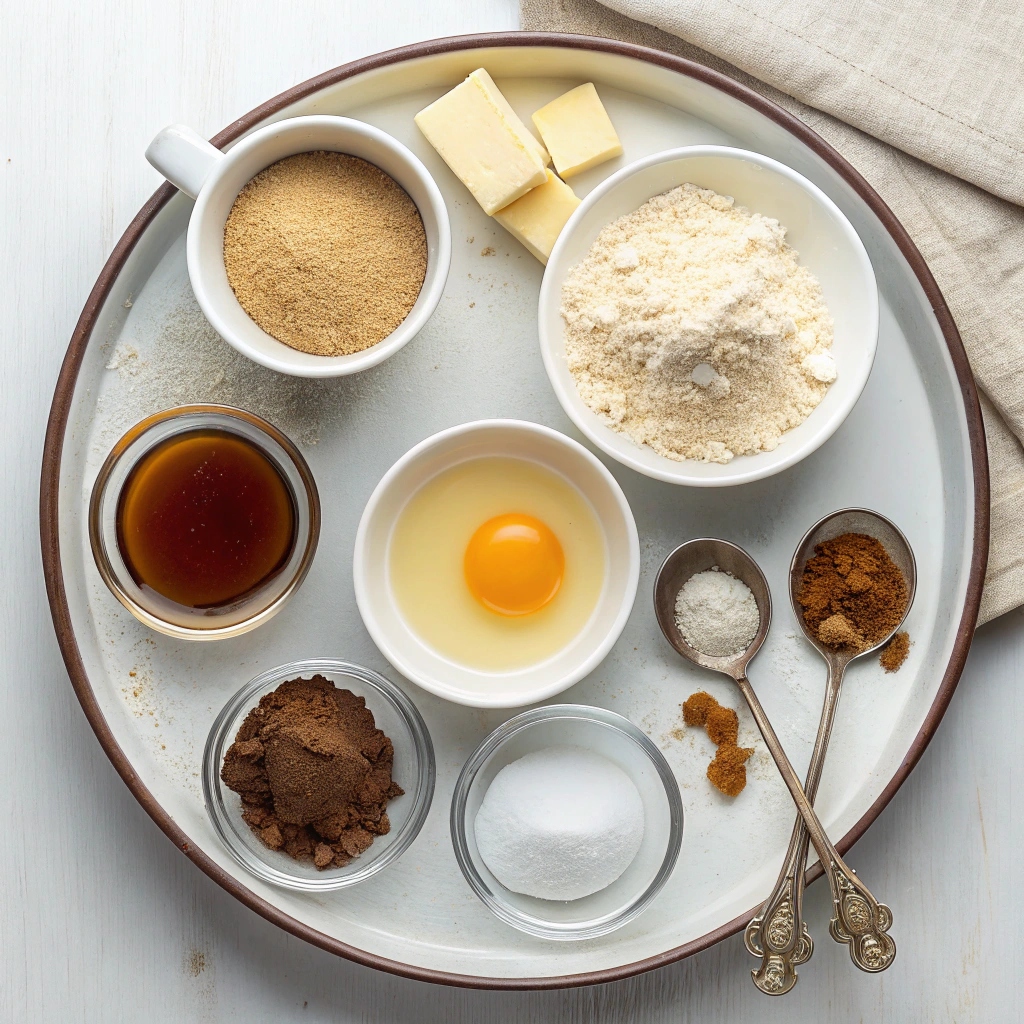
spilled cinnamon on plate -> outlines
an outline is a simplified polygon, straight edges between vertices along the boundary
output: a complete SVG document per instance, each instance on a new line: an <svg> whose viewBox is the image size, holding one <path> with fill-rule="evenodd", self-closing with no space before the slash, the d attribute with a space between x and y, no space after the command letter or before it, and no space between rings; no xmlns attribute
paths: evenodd
<svg viewBox="0 0 1024 1024"><path fill-rule="evenodd" d="M738 747L738 717L735 710L723 706L711 695L701 690L691 695L682 705L684 723L688 726L704 726L709 737L717 746L716 756L707 768L707 778L725 795L735 797L746 787L746 763L754 749Z"/></svg>
<svg viewBox="0 0 1024 1024"><path fill-rule="evenodd" d="M892 639L883 649L880 655L880 664L887 673L897 672L902 666L908 656L911 643L908 632L902 631L894 635Z"/></svg>

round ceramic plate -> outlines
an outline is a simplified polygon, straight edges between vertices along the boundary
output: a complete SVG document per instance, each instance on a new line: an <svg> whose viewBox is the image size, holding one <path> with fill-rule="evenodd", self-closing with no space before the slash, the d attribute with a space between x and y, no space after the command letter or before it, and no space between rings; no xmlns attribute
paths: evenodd
<svg viewBox="0 0 1024 1024"><path fill-rule="evenodd" d="M446 294L425 330L397 356L357 376L324 382L280 377L236 355L203 320L187 282L184 234L192 202L166 185L157 192L118 243L87 302L57 385L46 441L40 502L44 568L56 630L73 684L98 738L132 792L172 840L221 886L265 917L311 942L365 964L424 980L496 987L551 987L613 980L685 957L738 930L772 885L789 837L793 808L748 715L741 713L741 741L756 747L747 791L733 802L712 791L703 773L713 750L703 733L681 729L679 702L699 687L738 707L732 684L683 664L661 639L652 611L650 588L662 556L684 539L709 533L742 544L758 559L775 591L777 618L750 675L798 769L807 763L824 687L824 664L799 636L784 592L792 549L810 524L838 506L875 507L905 530L917 554L921 585L908 624L914 645L901 673L884 677L876 661L855 664L849 674L818 801L823 820L843 851L867 828L913 767L943 714L964 663L976 618L987 550L988 500L984 439L977 397L953 322L922 260L896 220L854 170L799 121L730 80L666 54L599 39L515 33L429 42L355 62L298 86L238 120L213 141L225 147L266 121L310 112L342 114L374 123L413 149L435 176L452 216L453 258ZM825 446L784 474L741 487L697 490L660 483L610 463L634 510L641 536L641 585L632 617L607 660L558 700L609 707L636 722L666 754L683 792L687 830L675 874L649 910L620 931L586 943L549 943L513 930L490 915L460 876L448 832L448 803L461 765L483 736L511 713L453 706L397 678L362 629L350 580L353 538L365 501L388 466L423 437L459 422L486 417L525 417L576 435L547 382L538 348L535 314L542 267L481 210L416 130L412 115L477 67L486 67L523 117L581 81L595 82L622 137L626 154L571 181L581 195L625 162L670 147L710 142L760 151L809 176L845 211L868 248L881 289L881 332L873 374L853 414ZM128 426L150 413L185 401L234 403L270 419L300 445L317 479L324 513L320 548L305 584L281 615L248 636L211 645L174 641L138 624L104 587L89 555L86 510L91 483L108 449ZM335 657L376 668L404 686L427 720L437 753L437 790L424 830L402 859L359 887L319 897L276 889L245 873L219 844L203 805L199 765L208 730L222 704L247 680L275 664L310 657ZM900 894L877 893L892 904L899 928Z"/></svg>

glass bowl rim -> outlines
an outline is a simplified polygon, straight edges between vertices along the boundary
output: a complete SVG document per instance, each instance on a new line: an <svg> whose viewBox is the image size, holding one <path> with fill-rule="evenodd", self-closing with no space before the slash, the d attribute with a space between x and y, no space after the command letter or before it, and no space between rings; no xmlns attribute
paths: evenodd
<svg viewBox="0 0 1024 1024"><path fill-rule="evenodd" d="M531 709L505 721L485 737L466 761L455 784L450 811L450 831L456 859L467 882L476 895L496 917L513 927L536 937L557 940L583 940L603 936L627 924L646 909L665 885L674 870L681 847L684 823L684 811L677 781L664 755L648 736L625 717L601 707L573 704L557 704ZM466 834L466 814L469 791L482 766L498 749L516 735L540 723L560 719L583 720L617 732L638 747L654 767L662 784L669 806L669 834L664 858L652 881L623 910L577 924L554 924L515 909L490 889L477 870L469 850Z"/></svg>
<svg viewBox="0 0 1024 1024"><path fill-rule="evenodd" d="M419 834L431 808L436 780L436 762L430 733L418 708L401 688L374 670L338 659L312 658L285 663L260 673L239 689L224 705L210 728L204 749L202 767L202 787L207 814L223 846L236 862L262 880L281 887L304 892L319 893L339 890L356 884L374 875L403 855ZM283 871L251 853L240 841L222 800L219 770L228 725L248 703L255 707L255 695L271 685L305 674L328 672L357 679L371 688L398 713L408 728L415 748L418 767L415 791L410 795L414 806L390 845L358 870L342 876L306 877Z"/></svg>
<svg viewBox="0 0 1024 1024"><path fill-rule="evenodd" d="M181 639L206 641L238 636L255 628L274 616L295 593L308 573L318 546L321 523L321 509L318 488L307 462L291 439L271 423L256 414L228 405L201 403L173 407L145 417L126 431L113 446L100 467L91 489L88 511L88 535L94 562L104 583L122 605L144 624L162 633ZM128 450L151 430L169 421L186 416L221 416L242 421L268 435L286 454L302 481L309 507L309 528L302 557L285 589L272 601L241 621L225 626L209 629L192 628L168 621L138 602L124 589L110 561L103 538L100 519L103 502L111 476ZM171 432L168 437L194 429L202 429L202 423ZM136 461L147 453L148 447L137 456ZM292 485L286 480L286 486L292 491Z"/></svg>

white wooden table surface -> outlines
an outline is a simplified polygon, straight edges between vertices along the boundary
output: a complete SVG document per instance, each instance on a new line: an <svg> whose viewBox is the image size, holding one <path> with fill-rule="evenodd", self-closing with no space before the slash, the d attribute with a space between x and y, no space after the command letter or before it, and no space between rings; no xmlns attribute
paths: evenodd
<svg viewBox="0 0 1024 1024"><path fill-rule="evenodd" d="M433 987L386 976L330 956L274 928L221 891L164 838L113 772L74 697L55 642L42 584L37 527L38 472L46 416L60 361L84 300L112 246L159 180L141 156L150 137L164 124L180 120L208 135L276 92L349 59L429 37L518 27L515 0L83 0L1 1L0 6L0 301L3 525L0 564L3 676L0 699L0 1021L312 1021L481 1024L492 1021L712 1022L723 1021L1018 1021L1024 1014L1024 917L1021 912L1024 797L1021 733L1024 728L1024 613L1014 613L980 631L952 707L918 768L851 857L896 911L900 954L894 967L880 978L860 975L827 936L826 890L818 883L809 894L809 923L820 941L793 994L768 1001L748 981L749 959L737 937L683 963L634 980L596 989L507 995Z"/></svg>

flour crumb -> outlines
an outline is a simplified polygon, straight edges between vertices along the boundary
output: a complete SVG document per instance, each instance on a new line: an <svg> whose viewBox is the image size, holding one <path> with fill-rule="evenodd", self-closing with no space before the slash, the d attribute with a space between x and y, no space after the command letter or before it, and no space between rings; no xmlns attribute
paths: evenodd
<svg viewBox="0 0 1024 1024"><path fill-rule="evenodd" d="M138 372L138 351L131 344L120 344L115 349L105 368L109 370L118 370L133 375Z"/></svg>
<svg viewBox="0 0 1024 1024"><path fill-rule="evenodd" d="M111 405L106 431L99 438L100 447L109 447L131 424L145 415L175 406L196 403L222 404L243 408L270 421L305 449L316 445L326 430L336 423L355 396L374 387L372 376L319 379L284 376L253 362L226 344L205 319L185 280L176 291L169 289L161 316L147 320L141 333L137 333L129 319L128 339L116 345L105 367L114 374L118 384L106 396Z"/></svg>
<svg viewBox="0 0 1024 1024"><path fill-rule="evenodd" d="M785 240L785 229L775 220L736 206L731 198L686 183L655 198L604 228L583 260L570 271L561 295L568 363L582 400L610 426L672 460L728 463L736 456L771 450L818 405L837 373L832 353L833 323L818 283Z"/></svg>

